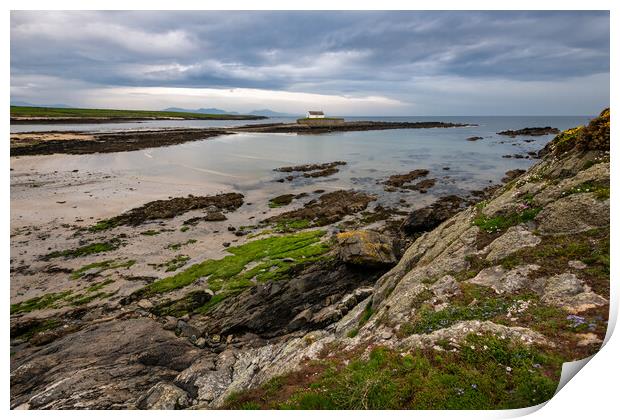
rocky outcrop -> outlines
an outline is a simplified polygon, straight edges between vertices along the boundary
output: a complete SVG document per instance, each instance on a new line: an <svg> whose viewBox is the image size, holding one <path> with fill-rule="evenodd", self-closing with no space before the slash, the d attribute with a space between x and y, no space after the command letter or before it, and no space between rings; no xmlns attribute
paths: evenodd
<svg viewBox="0 0 620 420"><path fill-rule="evenodd" d="M466 200L460 197L453 195L442 197L432 204L428 206L415 210L408 215L401 225L401 230L408 235L424 232L431 230L447 219L463 209Z"/></svg>
<svg viewBox="0 0 620 420"><path fill-rule="evenodd" d="M156 321L146 318L116 320L97 324L60 339L27 355L11 360L11 408L48 409L79 408L116 409L135 408L138 400L148 391L158 383L171 380L198 359L199 351L186 340L177 337L171 332L161 329Z"/></svg>
<svg viewBox="0 0 620 420"><path fill-rule="evenodd" d="M317 199L312 200L305 204L302 208L282 213L266 220L267 223L272 223L296 221L307 221L313 226L323 226L340 221L344 216L362 211L367 207L369 203L377 199L373 196L362 192L341 190L323 194Z"/></svg>
<svg viewBox="0 0 620 420"><path fill-rule="evenodd" d="M540 136L552 134L559 134L560 130L548 126L546 127L527 127L522 129L514 130L507 130L499 132L496 134L503 135L512 137L519 136Z"/></svg>
<svg viewBox="0 0 620 420"><path fill-rule="evenodd" d="M377 232L365 230L366 231L355 231L339 233L337 236L339 258L346 263L356 265L367 266L396 264L396 258L393 239Z"/></svg>
<svg viewBox="0 0 620 420"><path fill-rule="evenodd" d="M240 335L248 332L264 337L274 337L293 332L322 328L342 318L352 307L367 296L358 293L348 298L349 293L357 289L370 287L387 268L379 267L373 268L344 265L336 260L312 266L287 282L280 282L260 284L248 289L236 296L228 298L226 305L217 306L202 323L202 329L209 333L224 336L231 334Z"/></svg>

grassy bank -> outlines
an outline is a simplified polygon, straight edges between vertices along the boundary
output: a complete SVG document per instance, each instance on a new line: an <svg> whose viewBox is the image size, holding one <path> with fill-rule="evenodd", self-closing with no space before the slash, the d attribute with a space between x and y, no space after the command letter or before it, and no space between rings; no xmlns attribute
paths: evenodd
<svg viewBox="0 0 620 420"><path fill-rule="evenodd" d="M109 119L168 119L172 118L185 119L212 119L216 120L231 119L258 119L258 116L248 115L208 114L185 112L154 111L132 110L100 109L65 108L32 107L18 106L11 106L10 114L12 118L26 119L31 118L72 119L86 118Z"/></svg>

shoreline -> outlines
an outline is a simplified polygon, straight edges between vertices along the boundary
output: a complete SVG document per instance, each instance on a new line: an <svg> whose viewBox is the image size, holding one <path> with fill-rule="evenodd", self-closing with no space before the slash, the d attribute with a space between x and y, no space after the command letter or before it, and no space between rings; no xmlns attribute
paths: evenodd
<svg viewBox="0 0 620 420"><path fill-rule="evenodd" d="M353 121L327 126L315 126L303 124L292 124L280 123L247 125L231 128L222 128L218 127L195 129L189 128L110 132L58 131L11 133L10 156L42 155L59 153L76 154L108 153L139 150L149 148L166 146L207 139L212 137L242 133L267 133L320 134L332 132L363 131L399 129L444 128L456 128L477 126L474 124L467 124L443 122L390 122L368 121Z"/></svg>

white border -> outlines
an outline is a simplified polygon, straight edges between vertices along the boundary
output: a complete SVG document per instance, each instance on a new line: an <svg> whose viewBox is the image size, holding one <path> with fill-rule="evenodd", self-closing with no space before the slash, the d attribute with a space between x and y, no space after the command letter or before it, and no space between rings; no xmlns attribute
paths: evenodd
<svg viewBox="0 0 620 420"><path fill-rule="evenodd" d="M4 240L2 244L2 270L6 274L2 302L3 313L9 313L10 192L8 140L9 127L10 77L9 45L10 41L10 10L138 10L142 9L161 10L197 10L201 9L224 10L304 10L308 9L329 10L351 9L356 10L596 10L611 10L611 76L618 71L616 50L619 21L617 17L618 1L590 0L586 2L571 0L560 1L534 0L509 1L471 0L466 2L455 0L439 0L422 2L386 0L376 2L348 0L342 1L315 0L311 2L229 0L225 2L192 1L184 0L169 1L153 0L146 2L110 0L94 0L87 2L59 0L53 2L45 1L9 1L5 2L2 18L3 37L2 52L4 79L7 87L1 107L3 131L5 135L5 154L2 160L2 172L5 177L2 186L2 231ZM608 333L606 344L601 350L575 378L571 380L545 405L531 409L504 411L464 411L351 412L347 411L331 412L231 412L215 411L205 412L191 411L170 413L166 412L117 412L113 413L89 412L87 416L95 418L106 418L110 415L145 419L178 417L195 418L267 418L287 418L293 415L299 418L313 418L317 416L344 419L353 418L357 419L393 416L416 419L452 418L457 419L480 419L516 417L532 412L531 418L544 419L610 418L615 415L619 400L616 389L618 379L620 347L617 337ZM1 372L4 409L9 411L9 373L8 354L9 328L7 316L2 333L6 348L6 358ZM42 416L61 419L82 418L86 413L73 411L51 412L26 412L10 411L9 416L28 418ZM610 317L610 333L616 323L618 308L617 265L612 263L612 301ZM617 214L618 206L615 191L618 175L612 164L612 187L611 214ZM615 262L618 245L618 227L612 219L612 255ZM615 110L616 84L613 75L611 81L611 107ZM612 139L616 139L616 129L612 123ZM612 156L616 152L612 142Z"/></svg>

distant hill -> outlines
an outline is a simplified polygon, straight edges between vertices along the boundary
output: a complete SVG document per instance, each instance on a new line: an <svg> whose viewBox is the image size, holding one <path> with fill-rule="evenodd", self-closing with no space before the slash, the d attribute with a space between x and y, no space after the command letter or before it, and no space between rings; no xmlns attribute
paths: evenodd
<svg viewBox="0 0 620 420"><path fill-rule="evenodd" d="M268 109L261 109L259 110L255 110L250 112L251 115L257 115L273 117L296 117L302 115L300 114L294 114L279 112Z"/></svg>
<svg viewBox="0 0 620 420"><path fill-rule="evenodd" d="M222 110L223 109L213 108L187 109L175 107L166 108L164 111L171 112L185 112L207 114L218 114L235 115L239 115L238 112ZM292 114L279 112L268 109L262 109L258 110L250 111L249 115L257 115L269 117L295 117L300 115L298 114Z"/></svg>
<svg viewBox="0 0 620 420"><path fill-rule="evenodd" d="M232 111L228 111L216 108L208 108L192 109L188 109L173 107L162 110L168 112L183 112L207 114L217 114L236 115L240 113Z"/></svg>
<svg viewBox="0 0 620 420"><path fill-rule="evenodd" d="M44 104L42 105L38 104L34 104L22 101L11 101L10 104L12 106L34 107L45 108L73 108L72 106L64 104Z"/></svg>

